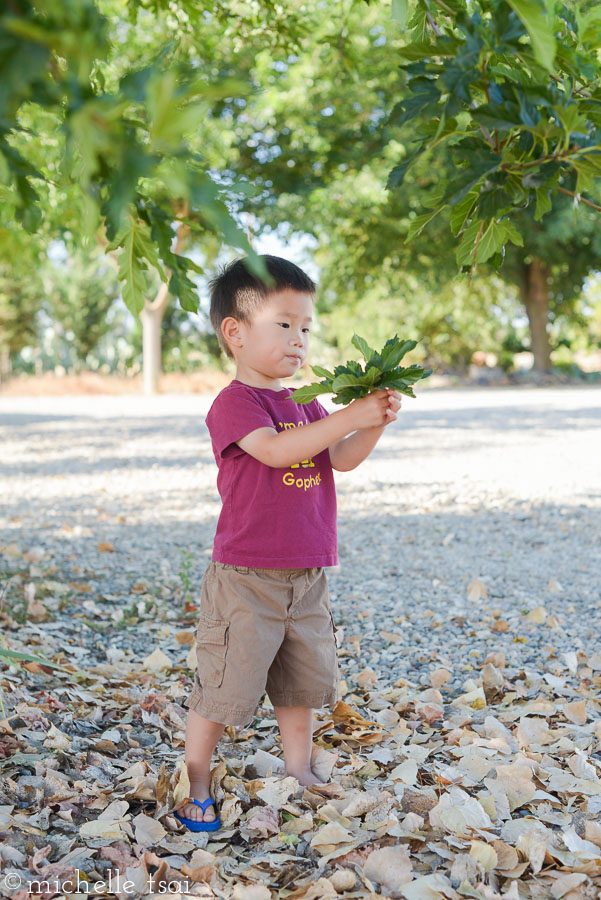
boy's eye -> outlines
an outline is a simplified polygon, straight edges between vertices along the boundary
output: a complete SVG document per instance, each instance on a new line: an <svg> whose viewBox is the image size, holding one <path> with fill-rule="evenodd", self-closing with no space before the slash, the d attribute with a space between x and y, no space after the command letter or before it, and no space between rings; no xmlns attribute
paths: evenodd
<svg viewBox="0 0 601 900"><path fill-rule="evenodd" d="M277 324L279 324L283 327L285 328L289 328L290 327L288 323L281 322Z"/></svg>
<svg viewBox="0 0 601 900"><path fill-rule="evenodd" d="M310 329L307 327L302 330L306 333L310 333Z"/></svg>

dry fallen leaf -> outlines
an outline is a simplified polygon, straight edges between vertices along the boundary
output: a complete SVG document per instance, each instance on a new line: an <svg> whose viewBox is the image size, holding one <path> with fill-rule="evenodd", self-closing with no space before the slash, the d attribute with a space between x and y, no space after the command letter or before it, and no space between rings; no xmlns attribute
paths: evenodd
<svg viewBox="0 0 601 900"><path fill-rule="evenodd" d="M338 844L345 844L349 842L353 839L353 834L337 822L330 822L320 828L311 840L310 844L323 855L327 854Z"/></svg>
<svg viewBox="0 0 601 900"><path fill-rule="evenodd" d="M533 624L540 625L544 624L546 620L547 616L547 612L544 606L539 605L534 608L526 615L526 619Z"/></svg>
<svg viewBox="0 0 601 900"><path fill-rule="evenodd" d="M496 868L498 864L498 859L496 851L491 845L479 840L472 840L470 850L470 855L475 858L486 872L490 871Z"/></svg>
<svg viewBox="0 0 601 900"><path fill-rule="evenodd" d="M395 781L399 781L408 785L416 785L418 774L418 765L416 761L412 759L408 759L394 768L390 774L390 778Z"/></svg>
<svg viewBox="0 0 601 900"><path fill-rule="evenodd" d="M264 807L255 807L250 810L246 823L247 830L252 837L266 839L272 834L278 834L280 829L277 810L269 806ZM294 822L298 820L291 820ZM291 823L284 823L288 825Z"/></svg>
<svg viewBox="0 0 601 900"><path fill-rule="evenodd" d="M172 665L171 659L157 646L152 653L144 657L141 662L144 669L155 672L170 668Z"/></svg>
<svg viewBox="0 0 601 900"><path fill-rule="evenodd" d="M367 859L363 868L363 873L369 881L380 886L385 894L393 898L402 896L401 890L404 885L412 879L412 864L406 848L399 846L391 846L373 851Z"/></svg>
<svg viewBox="0 0 601 900"><path fill-rule="evenodd" d="M453 900L458 896L454 890L450 881L443 873L435 873L423 876L409 883L402 888L401 896L407 900L447 900L447 898L453 898Z"/></svg>
<svg viewBox="0 0 601 900"><path fill-rule="evenodd" d="M583 725L587 723L586 700L581 700L579 701L567 702L562 705L562 710L568 721L578 725Z"/></svg>
<svg viewBox="0 0 601 900"><path fill-rule="evenodd" d="M140 814L132 820L132 825L134 826L136 843L149 847L159 842L167 833L165 829L158 820L149 817L143 814Z"/></svg>
<svg viewBox="0 0 601 900"><path fill-rule="evenodd" d="M467 594L468 600L472 602L478 602L486 598L489 592L487 586L479 579L475 578L468 584Z"/></svg>
<svg viewBox="0 0 601 900"><path fill-rule="evenodd" d="M330 882L338 893L343 893L347 891L351 891L356 885L356 877L354 872L349 869L338 869L329 876Z"/></svg>
<svg viewBox="0 0 601 900"><path fill-rule="evenodd" d="M435 689L442 690L451 678L451 674L447 668L438 668L431 671L430 676L430 682Z"/></svg>
<svg viewBox="0 0 601 900"><path fill-rule="evenodd" d="M553 898L563 898L567 894L575 890L586 881L588 880L587 875L582 873L567 873L558 877L554 882L551 888L551 894Z"/></svg>
<svg viewBox="0 0 601 900"><path fill-rule="evenodd" d="M268 888L262 884L244 884L238 883L234 885L233 892L233 896L234 900L271 900L271 894Z"/></svg>

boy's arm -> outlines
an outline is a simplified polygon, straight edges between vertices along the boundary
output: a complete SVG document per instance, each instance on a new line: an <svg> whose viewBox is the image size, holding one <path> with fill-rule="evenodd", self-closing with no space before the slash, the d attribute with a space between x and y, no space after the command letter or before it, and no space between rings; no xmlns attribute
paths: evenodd
<svg viewBox="0 0 601 900"><path fill-rule="evenodd" d="M354 401L346 407L310 424L280 432L268 427L258 428L236 442L241 449L268 466L276 468L285 468L314 456L359 429L379 429L388 421L389 397L387 391L374 391L366 396Z"/></svg>
<svg viewBox="0 0 601 900"><path fill-rule="evenodd" d="M338 441L329 447L330 460L333 468L338 471L348 471L357 467L371 452L384 431L385 425L396 420L398 411L401 407L401 398L399 393L388 388L389 404L386 421L384 425L368 428L364 428Z"/></svg>

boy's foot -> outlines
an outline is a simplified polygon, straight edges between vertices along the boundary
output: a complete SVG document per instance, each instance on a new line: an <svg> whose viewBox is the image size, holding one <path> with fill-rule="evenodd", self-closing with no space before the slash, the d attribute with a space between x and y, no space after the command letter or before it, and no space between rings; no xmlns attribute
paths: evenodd
<svg viewBox="0 0 601 900"><path fill-rule="evenodd" d="M213 801L203 811L201 807L191 802L186 803L182 807L177 809L178 814L183 818L187 818L191 820L201 822L203 821L208 823L216 820L216 807ZM191 785L190 796L202 802L206 800L210 795L208 786L202 786L198 787Z"/></svg>
<svg viewBox="0 0 601 900"><path fill-rule="evenodd" d="M326 782L315 774L310 767L302 770L294 770L286 769L286 775L295 777L301 786L309 786L315 784L325 784Z"/></svg>

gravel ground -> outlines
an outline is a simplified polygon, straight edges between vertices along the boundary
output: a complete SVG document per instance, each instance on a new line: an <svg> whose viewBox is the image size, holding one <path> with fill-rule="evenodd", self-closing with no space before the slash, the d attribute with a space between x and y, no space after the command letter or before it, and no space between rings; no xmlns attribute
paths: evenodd
<svg viewBox="0 0 601 900"><path fill-rule="evenodd" d="M368 666L383 684L404 677L426 685L431 668L448 666L458 691L468 672L491 652L505 652L508 665L544 672L549 659L575 649L590 654L598 647L601 624L601 388L593 387L423 390L415 401L406 397L398 421L390 426L371 457L352 473L338 473L340 571L330 571L332 605L343 634L342 674L349 679ZM138 603L141 589L180 609L182 550L192 553L191 590L194 597L209 557L220 503L215 484L216 470L204 421L212 396L183 395L12 398L0 396L0 550L5 581L20 563L19 553L38 547L45 551L45 577L89 586L77 601L92 619L107 604ZM95 645L100 660L124 642L135 648L136 632L116 629L107 642L90 632L86 653ZM542 605L540 625L523 614ZM53 644L52 625L46 625L46 640ZM139 651L146 650L147 634L141 634ZM98 549L108 542L115 552ZM73 627L87 629L81 618Z"/></svg>

